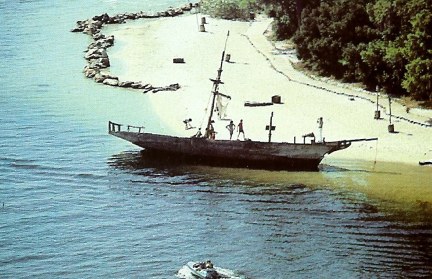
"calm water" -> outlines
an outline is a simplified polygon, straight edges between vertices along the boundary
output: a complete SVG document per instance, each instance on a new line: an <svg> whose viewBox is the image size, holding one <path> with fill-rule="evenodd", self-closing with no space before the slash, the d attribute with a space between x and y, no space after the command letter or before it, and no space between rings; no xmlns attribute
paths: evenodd
<svg viewBox="0 0 432 279"><path fill-rule="evenodd" d="M232 269L250 278L428 278L432 275L432 224L428 210L421 212L414 218L404 210L392 208L392 203L360 189L363 184L370 185L370 173L352 172L326 167L319 173L291 173L176 166L145 162L135 147L107 135L106 129L108 119L124 123L145 123L146 127L156 130L164 128L156 119L148 121L152 114L144 95L98 85L84 78L81 71L84 65L83 51L89 42L85 35L70 33L76 21L106 12L113 14L128 11L161 10L171 5L179 6L185 1L118 1L114 0L84 1L49 0L13 1L0 0L0 95L0 278L174 278L177 271L188 261L211 258L218 266ZM382 180L374 185L387 184Z"/></svg>

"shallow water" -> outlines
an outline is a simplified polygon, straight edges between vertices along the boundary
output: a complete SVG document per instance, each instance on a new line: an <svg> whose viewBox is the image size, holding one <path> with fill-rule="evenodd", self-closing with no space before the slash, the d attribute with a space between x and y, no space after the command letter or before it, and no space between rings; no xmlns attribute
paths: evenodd
<svg viewBox="0 0 432 279"><path fill-rule="evenodd" d="M0 54L2 61L0 65L0 120L2 125L0 139L0 278L78 278L93 277L126 278L174 278L177 271L188 261L211 258L216 265L233 270L249 278L333 278L337 277L358 278L432 277L432 222L430 218L430 191L423 181L430 181L428 169L403 171L379 165L374 169L353 163L332 161L317 173L264 171L171 165L144 161L138 149L107 134L107 122L111 120L123 123L143 123L151 130L164 129L163 124L152 118L153 113L143 94L101 86L84 78L81 71L84 65L83 52L88 43L87 36L68 32L78 21L106 11L111 14L148 9L161 10L171 4L179 5L181 1L72 1L0 1Z"/></svg>

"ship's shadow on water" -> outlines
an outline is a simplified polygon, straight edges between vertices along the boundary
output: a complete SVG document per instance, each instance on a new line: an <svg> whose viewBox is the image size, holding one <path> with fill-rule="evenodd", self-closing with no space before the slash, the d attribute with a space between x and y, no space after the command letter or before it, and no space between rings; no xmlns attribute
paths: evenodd
<svg viewBox="0 0 432 279"><path fill-rule="evenodd" d="M111 168L125 173L129 173L134 175L171 177L184 176L200 180L211 181L230 181L237 185L259 185L264 184L276 187L296 187L300 185L312 189L331 188L334 183L339 184L338 179L346 177L359 176L381 173L394 175L398 175L398 173L361 169L351 169L322 163L317 171L270 170L244 167L223 166L209 162L199 162L181 157L171 156L159 156L140 150L142 151L126 151L113 155L107 159L107 163ZM334 189L339 189L339 187L334 187Z"/></svg>
<svg viewBox="0 0 432 279"><path fill-rule="evenodd" d="M113 155L108 160L108 165L117 169L130 170L153 169L186 171L196 167L214 167L228 169L232 169L256 171L285 172L300 172L295 170L291 171L287 170L269 170L257 168L239 167L233 166L225 167L220 164L220 162L214 162L208 161L198 162L192 159L182 157L170 156L160 156L140 150L142 151L128 151ZM354 171L345 168L324 164L319 166L317 172L339 172ZM315 173L315 171L306 171L306 173ZM359 170L359 172L367 172L367 170Z"/></svg>
<svg viewBox="0 0 432 279"><path fill-rule="evenodd" d="M128 152L124 152L111 156L108 160L108 165L114 168L127 171L137 171L145 169L150 169L163 171L176 170L180 172L183 170L186 170L190 163L180 160L176 158L168 157L161 157L149 156L145 152L141 151L130 151Z"/></svg>

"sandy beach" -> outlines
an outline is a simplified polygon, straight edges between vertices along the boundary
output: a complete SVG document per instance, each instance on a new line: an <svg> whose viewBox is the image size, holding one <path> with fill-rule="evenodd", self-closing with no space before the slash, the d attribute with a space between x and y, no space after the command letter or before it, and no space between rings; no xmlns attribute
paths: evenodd
<svg viewBox="0 0 432 279"><path fill-rule="evenodd" d="M232 119L236 125L243 118L246 138L259 141L267 141L269 132L265 130L273 111L273 125L277 126L272 136L272 141L283 142L303 141L302 135L312 132L319 138L317 119L322 116L324 123L322 133L326 141L378 137L378 141L354 143L349 149L326 156L323 163L337 166L340 160L401 163L417 166L419 161L432 159L432 129L427 122L432 116L432 111L417 109L406 112L406 108L396 102L392 103L392 120L396 133L389 133L388 99L383 97L380 101L381 119L374 119L376 94L350 86L309 77L293 68L292 63L296 58L291 54L279 50L264 35L270 28L271 20L261 15L254 22L244 22L220 20L203 15L188 14L180 17L143 20L113 27L108 31L115 36L117 47L110 49L111 66L110 72L123 80L138 80L158 86L180 83L181 89L174 92L147 93L146 95L158 115L162 133L183 136L192 136L197 129L185 130L184 119L192 119L191 125L198 128L205 125L204 119L212 85L209 79L216 77L228 30L229 34L226 53L231 55L231 61L223 65L221 92L232 97L227 107L226 119ZM215 128L217 132L216 139L229 139L229 131L225 128L229 121L216 119ZM245 107L244 102L270 102L273 95L280 95L282 104L258 107ZM202 16L206 17L206 32L198 32ZM183 58L186 63L174 64L172 58ZM414 124L402 118L410 119Z"/></svg>

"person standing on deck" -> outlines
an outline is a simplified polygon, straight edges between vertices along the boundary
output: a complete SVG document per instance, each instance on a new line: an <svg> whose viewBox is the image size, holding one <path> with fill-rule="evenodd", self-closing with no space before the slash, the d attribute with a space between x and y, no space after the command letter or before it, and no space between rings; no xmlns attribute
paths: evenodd
<svg viewBox="0 0 432 279"><path fill-rule="evenodd" d="M235 129L235 125L231 119L230 123L225 127L229 130L230 136L230 141L232 138L232 136Z"/></svg>
<svg viewBox="0 0 432 279"><path fill-rule="evenodd" d="M211 121L208 128L206 128L206 132L205 137L213 140L215 139L215 135L216 133L214 129L213 123L215 123L214 120L211 120Z"/></svg>
<svg viewBox="0 0 432 279"><path fill-rule="evenodd" d="M319 133L319 141L322 142L323 142L323 136L322 132L323 124L323 118L321 117L319 117L317 121L318 125Z"/></svg>
<svg viewBox="0 0 432 279"><path fill-rule="evenodd" d="M243 120L240 120L239 124L237 125L237 129L238 133L237 140L239 139L240 134L243 134L243 140L245 140L245 135L243 125Z"/></svg>

